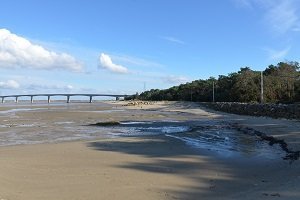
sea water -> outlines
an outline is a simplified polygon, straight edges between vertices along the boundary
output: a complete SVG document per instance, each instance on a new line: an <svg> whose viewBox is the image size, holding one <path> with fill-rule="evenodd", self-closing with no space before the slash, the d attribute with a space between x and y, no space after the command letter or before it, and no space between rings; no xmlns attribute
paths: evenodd
<svg viewBox="0 0 300 200"><path fill-rule="evenodd" d="M84 113L88 116L98 114L104 115L109 114L115 116L128 114L129 118L133 111L108 106L102 103L88 104L69 104L57 103L55 104L43 104L27 105L23 104L2 106L0 113L0 146L45 143L79 140L88 140L105 138L128 137L151 137L162 136L181 141L191 148L209 150L227 156L239 154L245 156L258 156L274 157L282 156L283 153L278 146L271 146L254 135L247 135L229 126L227 122L215 120L179 121L175 119L168 119L140 121L120 121L120 124L115 126L88 126L90 120L85 118L78 122L78 118L70 118L62 117L58 114L52 119L39 119L40 114L47 115L53 112L76 113ZM33 118L27 119L28 114Z"/></svg>

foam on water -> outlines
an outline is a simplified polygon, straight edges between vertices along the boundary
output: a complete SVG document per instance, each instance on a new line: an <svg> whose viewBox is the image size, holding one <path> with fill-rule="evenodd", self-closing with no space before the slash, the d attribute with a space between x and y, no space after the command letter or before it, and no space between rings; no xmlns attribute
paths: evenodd
<svg viewBox="0 0 300 200"><path fill-rule="evenodd" d="M61 122L54 122L54 124L61 125L72 124L76 122L70 121L63 121Z"/></svg>
<svg viewBox="0 0 300 200"><path fill-rule="evenodd" d="M124 122L120 122L121 125L130 125L145 124L151 124L154 122L150 122L136 121L126 121Z"/></svg>
<svg viewBox="0 0 300 200"><path fill-rule="evenodd" d="M115 110L112 109L110 110L104 110L90 111L76 111L76 112L91 113L106 113L119 112L123 112L126 110L118 109L113 109Z"/></svg>
<svg viewBox="0 0 300 200"><path fill-rule="evenodd" d="M159 135L169 133L169 134L185 132L190 130L191 128L188 126L172 122L167 122L147 121L123 121L125 122L120 122L119 126L112 127L105 129L111 134L119 136L140 136L155 135Z"/></svg>

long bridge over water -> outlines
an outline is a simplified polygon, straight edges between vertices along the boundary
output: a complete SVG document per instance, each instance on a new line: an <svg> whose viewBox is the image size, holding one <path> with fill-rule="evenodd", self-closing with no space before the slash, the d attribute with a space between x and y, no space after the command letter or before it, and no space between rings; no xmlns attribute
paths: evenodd
<svg viewBox="0 0 300 200"><path fill-rule="evenodd" d="M113 97L117 99L115 100L119 100L122 97L126 97L131 95L107 94L64 94L60 93L62 94L31 94L13 95L8 95L0 96L1 102L4 103L6 98L15 98L15 102L18 103L19 99L22 97L30 97L30 102L33 103L34 99L34 97L47 97L49 104L51 101L51 97L57 96L61 96L66 97L66 102L69 103L70 103L71 97L76 96L84 96L89 97L89 103L92 103L93 101L93 97Z"/></svg>

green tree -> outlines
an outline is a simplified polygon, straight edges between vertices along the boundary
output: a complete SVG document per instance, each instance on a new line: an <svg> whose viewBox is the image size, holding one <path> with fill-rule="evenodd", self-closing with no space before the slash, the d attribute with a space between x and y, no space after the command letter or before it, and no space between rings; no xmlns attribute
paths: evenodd
<svg viewBox="0 0 300 200"><path fill-rule="evenodd" d="M258 72L253 71L248 67L244 67L246 68L241 68L239 72L235 74L232 75L233 84L232 87L231 91L231 95L234 101L243 102L258 102L260 98L260 73Z"/></svg>
<svg viewBox="0 0 300 200"><path fill-rule="evenodd" d="M212 102L212 86L215 82L215 97L216 101L255 102L259 102L260 98L260 93L261 87L260 83L261 79L259 71L254 71L247 67L243 67L238 72L232 73L226 76L224 75L219 76L218 80L212 77L206 80L201 79L167 89L163 90L153 89L149 91L146 91L139 95L139 98L145 100L166 100L193 101ZM281 62L276 65L271 65L266 68L263 73L264 75L264 97L266 102L291 102L300 101L300 80L299 63L295 62Z"/></svg>
<svg viewBox="0 0 300 200"><path fill-rule="evenodd" d="M297 93L297 79L299 75L299 63L295 62L281 62L276 65L277 66L271 65L264 71L265 79L265 93L267 101L272 102L294 102L298 94Z"/></svg>

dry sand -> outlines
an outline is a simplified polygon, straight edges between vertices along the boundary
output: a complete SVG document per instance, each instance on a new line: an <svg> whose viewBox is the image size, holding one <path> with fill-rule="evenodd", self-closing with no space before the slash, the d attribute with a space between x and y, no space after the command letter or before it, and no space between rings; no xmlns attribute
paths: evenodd
<svg viewBox="0 0 300 200"><path fill-rule="evenodd" d="M67 142L52 144L22 145L6 147L0 147L0 200L11 200L60 199L64 200L75 199L81 200L116 199L269 199L300 199L300 171L299 160L292 163L279 159L270 159L239 157L222 157L204 149L200 150L191 148L178 140L163 136L150 136L146 137L136 137ZM72 114L63 111L57 112L21 113L31 119L37 118L42 121L68 118L83 124L85 120L89 122L94 122L101 119L118 120L159 119L157 120L170 119L184 120L217 119L232 120L239 123L259 129L267 134L271 134L285 139L294 150L299 149L299 122L293 121L232 115L199 108L198 104L180 103L159 103L155 105L143 106L142 111L140 107L122 107L122 109L132 109L137 111L130 115L126 114L121 115L100 113L88 114L72 112ZM120 106L120 103L113 103L112 106ZM19 119L13 119L12 123L17 123Z"/></svg>

